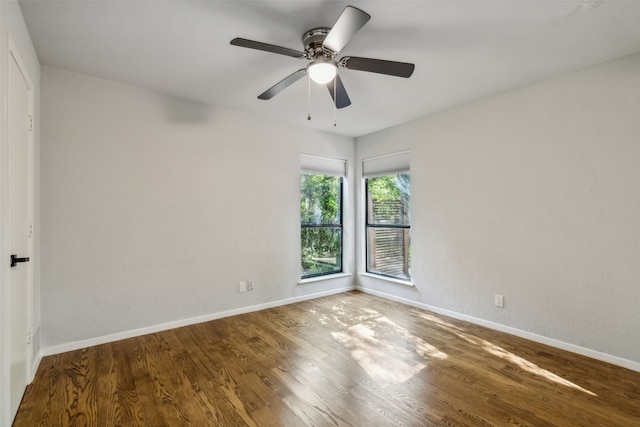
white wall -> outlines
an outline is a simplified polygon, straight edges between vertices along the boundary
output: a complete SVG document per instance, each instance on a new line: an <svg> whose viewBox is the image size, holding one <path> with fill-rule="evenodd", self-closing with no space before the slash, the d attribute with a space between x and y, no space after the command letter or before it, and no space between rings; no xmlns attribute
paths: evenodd
<svg viewBox="0 0 640 427"><path fill-rule="evenodd" d="M271 122L259 117L206 106L131 87L46 67L42 73L42 246L43 344L48 348L176 321L353 286L352 277L299 285L299 192L300 156L302 152L347 159L353 177L354 139ZM238 294L238 281L252 279L255 283L255 291ZM353 271L353 244L345 247L346 270ZM353 221L347 222L345 232L353 237ZM347 206L353 210L353 196Z"/></svg>
<svg viewBox="0 0 640 427"><path fill-rule="evenodd" d="M411 149L413 288L361 277L359 285L366 289L496 323L635 362L640 362L640 121L640 54L460 107L356 140L356 160L407 148ZM506 306L502 310L493 306L494 293L504 293Z"/></svg>
<svg viewBox="0 0 640 427"><path fill-rule="evenodd" d="M0 92L1 106L0 129L3 133L0 138L0 257L3 261L0 265L0 425L10 424L9 415L9 356L8 352L9 334L8 308L9 300L8 288L9 270L9 263L4 261L9 260L8 233L8 167L7 102L7 74L10 46L17 51L33 85L34 97L34 119L35 125L33 138L34 148L34 173L32 177L34 193L33 208L35 233L33 239L33 252L30 257L32 261L30 267L33 272L33 312L30 320L34 329L40 324L40 240L38 232L40 228L39 179L39 157L40 147L39 140L40 65L24 22L20 8L16 1L0 1ZM32 354L31 358L34 364L38 364L38 354L40 350L40 335L36 333L31 348Z"/></svg>

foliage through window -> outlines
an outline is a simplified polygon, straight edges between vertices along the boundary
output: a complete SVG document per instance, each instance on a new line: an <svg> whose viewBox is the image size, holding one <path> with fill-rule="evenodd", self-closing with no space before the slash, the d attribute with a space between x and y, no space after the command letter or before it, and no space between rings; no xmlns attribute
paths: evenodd
<svg viewBox="0 0 640 427"><path fill-rule="evenodd" d="M301 180L300 214L301 228L301 278L306 278L342 272L342 177L307 173L302 173Z"/></svg>
<svg viewBox="0 0 640 427"><path fill-rule="evenodd" d="M367 208L366 218L367 272L388 276L404 280L410 280L410 260L411 256L410 245L410 177L408 173L393 175L387 175L376 177L370 177L366 179Z"/></svg>

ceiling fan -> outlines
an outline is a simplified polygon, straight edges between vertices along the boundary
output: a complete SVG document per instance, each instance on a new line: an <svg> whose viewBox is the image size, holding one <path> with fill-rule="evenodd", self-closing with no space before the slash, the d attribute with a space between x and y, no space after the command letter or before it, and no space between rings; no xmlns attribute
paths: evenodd
<svg viewBox="0 0 640 427"><path fill-rule="evenodd" d="M279 82L258 96L258 98L267 101L306 75L316 83L327 86L337 109L349 106L351 102L338 72L339 68L371 72L388 75L407 78L411 76L414 70L414 64L376 59L348 56L336 59L337 55L348 43L351 39L370 19L370 15L359 9L348 5L342 13L332 28L320 27L311 29L303 34L302 39L304 51L297 50L242 38L235 38L229 43L232 45L279 54L310 61L307 66L296 71Z"/></svg>

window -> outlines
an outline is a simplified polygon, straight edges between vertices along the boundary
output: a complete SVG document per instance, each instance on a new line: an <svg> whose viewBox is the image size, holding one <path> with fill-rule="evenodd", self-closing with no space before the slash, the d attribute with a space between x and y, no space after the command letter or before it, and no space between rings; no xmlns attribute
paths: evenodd
<svg viewBox="0 0 640 427"><path fill-rule="evenodd" d="M410 262L411 258L410 237L410 175L408 171L408 152L363 161L363 171L365 176L366 198L366 272L409 281L411 277Z"/></svg>
<svg viewBox="0 0 640 427"><path fill-rule="evenodd" d="M301 275L302 279L342 272L343 212L342 206L343 178L345 167L345 162L341 160L326 159L304 155L302 159L302 169L300 185L301 258Z"/></svg>

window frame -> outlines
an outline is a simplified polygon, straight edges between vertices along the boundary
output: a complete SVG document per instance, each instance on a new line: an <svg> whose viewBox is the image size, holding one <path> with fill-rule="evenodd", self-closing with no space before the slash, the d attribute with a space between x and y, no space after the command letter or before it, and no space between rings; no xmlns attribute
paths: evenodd
<svg viewBox="0 0 640 427"><path fill-rule="evenodd" d="M410 158L411 150L403 148L403 150L361 158L362 172L362 179L360 187L364 195L360 199L363 204L360 218L361 222L362 237L360 243L363 249L360 253L360 267L363 275L385 280L413 286L411 275L411 202L411 163ZM396 176L405 174L409 176L409 212L409 224L383 224L369 223L369 208L371 203L369 191L369 179L384 176ZM406 269L404 268L401 276L383 273L370 269L370 252L369 229L381 226L391 229L403 229L408 230L406 239L408 246L405 252Z"/></svg>
<svg viewBox="0 0 640 427"><path fill-rule="evenodd" d="M402 171L377 174L374 176L368 176L364 178L365 207L364 212L364 270L368 274L403 282L411 282L411 267L409 254L407 254L408 259L404 258L407 265L407 277L383 273L378 271L374 271L370 269L370 255L369 230L378 228L409 230L408 231L409 248L411 238L410 234L411 224L391 224L369 223L370 212L369 207L373 205L370 202L369 179L384 176L396 176L405 174L410 176L410 171L406 171ZM411 194L409 191L409 200L411 200Z"/></svg>
<svg viewBox="0 0 640 427"><path fill-rule="evenodd" d="M340 230L339 256L335 258L339 263L339 270L305 275L302 269L298 280L306 280L333 275L344 274L344 190L343 192L345 178L343 175L318 171L313 170L313 171L303 169L300 173L300 179L304 175L315 175L330 176L338 178L338 188L339 210L338 223L308 224L303 223L300 220L300 234L302 237L302 231L305 229L324 228L332 228ZM301 237L300 247L301 252L300 256L302 259L302 239Z"/></svg>

